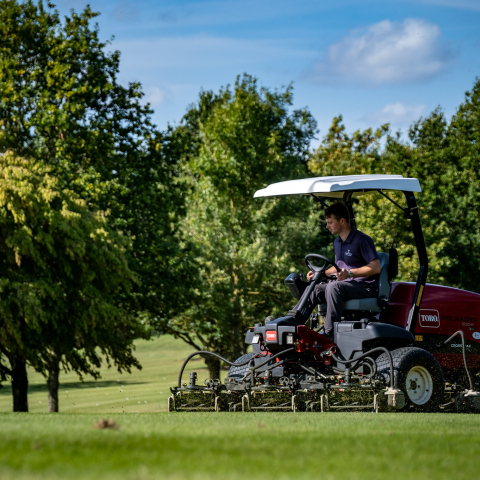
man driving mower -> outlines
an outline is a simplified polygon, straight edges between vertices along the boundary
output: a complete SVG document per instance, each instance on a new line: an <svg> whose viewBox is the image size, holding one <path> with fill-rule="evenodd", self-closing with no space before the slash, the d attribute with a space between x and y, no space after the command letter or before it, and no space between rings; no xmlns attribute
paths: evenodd
<svg viewBox="0 0 480 480"><path fill-rule="evenodd" d="M300 313L302 319L306 321L317 304L327 303L327 314L324 320L324 335L333 340L333 323L341 321L343 305L346 300L376 297L378 293L378 284L381 267L373 240L368 236L350 225L348 211L343 203L338 202L327 207L325 211L326 227L333 235L338 235L334 242L335 262L341 270L337 272L334 266L324 271L328 281L319 283L308 298L303 309ZM310 282L314 275L314 271L309 271L307 278ZM298 303L294 310L297 310Z"/></svg>

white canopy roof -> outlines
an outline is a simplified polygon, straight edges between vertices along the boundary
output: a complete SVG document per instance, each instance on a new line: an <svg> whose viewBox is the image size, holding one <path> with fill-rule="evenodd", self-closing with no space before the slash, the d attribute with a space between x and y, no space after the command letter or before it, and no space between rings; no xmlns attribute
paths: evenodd
<svg viewBox="0 0 480 480"><path fill-rule="evenodd" d="M293 195L310 195L342 198L344 191L359 191L354 196L373 190L394 190L414 192L422 192L418 179L414 178L404 178L400 175L393 175L375 174L373 175L362 175L317 177L293 180L276 183L255 192L254 198L274 196Z"/></svg>

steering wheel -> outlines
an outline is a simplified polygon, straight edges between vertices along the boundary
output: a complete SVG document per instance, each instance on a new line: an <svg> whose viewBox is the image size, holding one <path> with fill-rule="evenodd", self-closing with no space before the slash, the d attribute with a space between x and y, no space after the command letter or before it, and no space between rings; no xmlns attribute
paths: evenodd
<svg viewBox="0 0 480 480"><path fill-rule="evenodd" d="M308 268L312 271L316 273L319 272L323 274L329 265L332 265L339 273L341 269L336 265L334 261L333 261L327 257L319 254L314 254L312 253L305 256L305 262ZM318 267L314 265L310 262L310 258L314 258L322 260L325 262L323 266L322 267Z"/></svg>

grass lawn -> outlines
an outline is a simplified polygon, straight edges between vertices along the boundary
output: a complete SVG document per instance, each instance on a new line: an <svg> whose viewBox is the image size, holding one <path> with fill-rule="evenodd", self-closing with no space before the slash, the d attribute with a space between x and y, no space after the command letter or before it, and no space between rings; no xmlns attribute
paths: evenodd
<svg viewBox="0 0 480 480"><path fill-rule="evenodd" d="M152 341L136 341L136 355L143 367L142 371L134 369L131 374L126 373L120 374L113 368L102 368L102 378L96 381L87 376L81 383L76 374L69 372L60 374L59 404L61 412L77 413L84 412L106 413L129 412L159 412L167 410L167 399L170 394L169 387L177 384L178 372L184 360L194 350L182 341L169 336L162 336ZM34 413L41 412L48 412L48 396L45 377L29 369L29 411ZM189 372L193 370L198 371L198 379L202 381L209 376L203 360L195 356L187 366L184 381L188 382ZM12 412L11 386L5 382L4 388L0 389L0 412Z"/></svg>
<svg viewBox="0 0 480 480"><path fill-rule="evenodd" d="M101 380L80 382L71 374L61 375L61 414L47 414L47 395L44 378L30 371L30 414L11 414L11 392L7 384L0 392L0 480L114 479L125 480L174 479L273 479L403 479L480 479L480 416L453 414L289 413L165 413L168 387L175 384L182 361L192 351L188 346L167 336L149 342L137 342L137 354L145 369L130 375L120 375L112 370L104 370ZM117 430L93 428L101 418L113 418L121 427ZM208 376L202 360L190 363L202 379Z"/></svg>
<svg viewBox="0 0 480 480"><path fill-rule="evenodd" d="M92 427L102 414L0 414L1 441L0 454L0 476L1 480L48 479L247 479L370 479L480 479L480 417L472 415L438 414L287 413L189 413L163 413L117 414L112 416L120 426L120 430L100 430Z"/></svg>

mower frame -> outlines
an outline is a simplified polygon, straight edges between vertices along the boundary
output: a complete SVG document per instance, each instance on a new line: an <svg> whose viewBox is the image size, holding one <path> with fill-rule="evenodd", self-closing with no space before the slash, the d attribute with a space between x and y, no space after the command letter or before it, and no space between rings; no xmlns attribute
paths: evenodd
<svg viewBox="0 0 480 480"><path fill-rule="evenodd" d="M418 180L397 175L358 175L354 176L321 177L294 180L273 184L256 192L254 198L291 195L309 195L326 207L323 198L342 200L348 209L350 226L356 227L353 198L377 192L403 211L404 217L410 220L419 261L416 284L398 282L394 288L389 277L390 291L396 294L396 302L381 302L382 298L377 298L378 306L369 311L359 308L347 314L342 322L335 323L334 342L311 327L299 323L295 310L288 311L287 316L256 324L247 331L245 343L253 346L253 353L245 355L235 362L220 358L232 367L224 383L209 378L202 387L196 384L196 374L190 375L190 385L181 383L182 373L189 359L198 353L220 356L211 352L196 352L187 359L181 369L177 387L171 388L169 411L213 410L218 411L299 411L352 410L395 411L413 408L418 411L441 411L480 412L480 393L476 391L468 365L466 347L472 347L472 343L466 345L464 332L460 329L452 334L452 324L440 330L440 315L422 315L438 322L438 333L418 324L427 286L433 293L427 301L427 308L431 308L432 298L446 295L449 310L471 305L480 312L480 295L456 289L445 295L446 287L426 284L428 272L428 257L415 193L422 192ZM442 338L442 344L446 344L459 335L462 341L463 367L468 375L469 389L460 382L445 382L443 370L453 354L444 354L438 339ZM322 278L318 269L307 289L299 274L291 274L285 282L301 303ZM406 208L400 205L387 195L388 191L402 192L406 200ZM431 351L422 344L424 335L417 335L419 328L432 345L432 337L438 345ZM480 332L473 332L474 348L480 353ZM444 343L442 335L450 337Z"/></svg>

